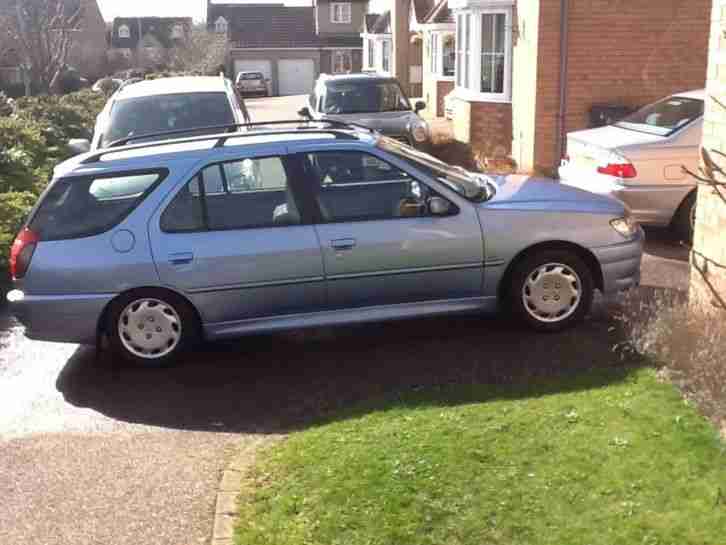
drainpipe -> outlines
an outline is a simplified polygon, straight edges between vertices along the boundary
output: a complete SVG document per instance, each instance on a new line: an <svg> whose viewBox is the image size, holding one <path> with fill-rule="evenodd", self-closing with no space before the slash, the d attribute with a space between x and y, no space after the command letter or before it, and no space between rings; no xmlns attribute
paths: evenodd
<svg viewBox="0 0 726 545"><path fill-rule="evenodd" d="M555 159L558 163L564 153L566 140L567 89L568 67L569 27L569 0L561 0L560 15L561 22L560 45L559 108L557 127L557 138L555 144Z"/></svg>

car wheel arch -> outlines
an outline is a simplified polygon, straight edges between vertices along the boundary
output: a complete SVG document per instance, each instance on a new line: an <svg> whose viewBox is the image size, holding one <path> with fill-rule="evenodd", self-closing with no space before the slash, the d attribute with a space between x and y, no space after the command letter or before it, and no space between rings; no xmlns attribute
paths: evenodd
<svg viewBox="0 0 726 545"><path fill-rule="evenodd" d="M196 319L196 325L199 335L203 335L203 330L202 326L203 322L201 315L196 307L187 296L180 292L171 288L162 286L138 286L125 290L117 295L106 304L99 318L97 326L97 334L99 339L107 333L107 329L110 311L118 300L123 297L139 292L151 290L168 294L172 297L182 300L192 311Z"/></svg>
<svg viewBox="0 0 726 545"><path fill-rule="evenodd" d="M594 254L586 248L573 242L557 240L536 243L523 249L514 256L510 261L499 283L498 289L498 298L501 302L506 299L509 282L515 269L519 264L530 256L538 252L549 250L558 250L571 251L581 259L587 266L590 270L596 288L602 291L604 286L604 280L601 266Z"/></svg>

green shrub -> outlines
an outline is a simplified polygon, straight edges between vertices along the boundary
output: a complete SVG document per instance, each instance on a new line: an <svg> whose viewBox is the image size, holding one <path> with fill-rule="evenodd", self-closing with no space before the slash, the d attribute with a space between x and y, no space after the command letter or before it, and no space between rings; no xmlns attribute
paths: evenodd
<svg viewBox="0 0 726 545"><path fill-rule="evenodd" d="M10 248L16 235L37 198L33 192L14 192L0 193L0 270L6 271L9 263ZM0 286L4 282L6 275L0 278Z"/></svg>
<svg viewBox="0 0 726 545"><path fill-rule="evenodd" d="M52 162L55 158L39 124L25 119L2 117L0 121L0 193L23 191L39 192L46 183L52 168Z"/></svg>

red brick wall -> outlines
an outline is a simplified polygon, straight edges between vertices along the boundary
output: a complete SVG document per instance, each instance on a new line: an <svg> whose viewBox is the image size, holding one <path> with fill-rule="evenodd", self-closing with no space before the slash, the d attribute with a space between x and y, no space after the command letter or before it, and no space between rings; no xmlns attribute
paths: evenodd
<svg viewBox="0 0 726 545"><path fill-rule="evenodd" d="M436 93L435 97L436 103L436 117L444 117L444 100L445 96L451 92L454 88L454 81L436 81Z"/></svg>
<svg viewBox="0 0 726 545"><path fill-rule="evenodd" d="M511 155L512 135L512 115L511 104L479 102L471 102L470 139L473 150L484 157L502 157Z"/></svg>
<svg viewBox="0 0 726 545"><path fill-rule="evenodd" d="M567 131L588 127L590 106L596 103L613 103L634 107L641 106L672 93L704 87L706 79L711 0L570 0L568 79L568 112L566 122Z"/></svg>

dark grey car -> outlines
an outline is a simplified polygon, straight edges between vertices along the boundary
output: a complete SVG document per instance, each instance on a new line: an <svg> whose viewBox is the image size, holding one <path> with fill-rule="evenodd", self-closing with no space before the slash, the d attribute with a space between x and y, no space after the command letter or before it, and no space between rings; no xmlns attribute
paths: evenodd
<svg viewBox="0 0 726 545"><path fill-rule="evenodd" d="M430 131L427 123L417 113L425 108L424 102L417 102L413 107L397 79L391 77L374 74L351 74L336 76L323 75L319 78L309 98L309 105L299 113L304 117L310 117L316 120L335 120L362 125L375 130L386 136L420 149L427 149L430 144Z"/></svg>

